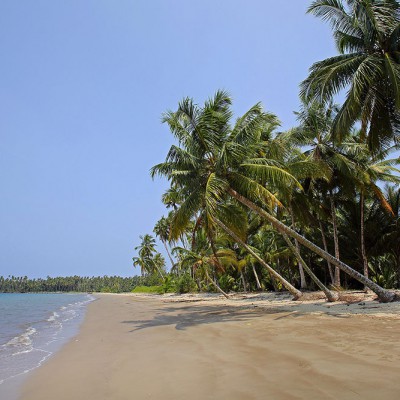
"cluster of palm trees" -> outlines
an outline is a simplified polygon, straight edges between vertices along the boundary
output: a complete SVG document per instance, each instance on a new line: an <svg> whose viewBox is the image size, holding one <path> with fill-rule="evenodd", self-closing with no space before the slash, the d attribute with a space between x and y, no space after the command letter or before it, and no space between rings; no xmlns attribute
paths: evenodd
<svg viewBox="0 0 400 400"><path fill-rule="evenodd" d="M171 211L156 224L155 232L165 245L181 243L169 255L173 274L189 273L199 286L212 285L218 290L270 286L277 290L284 287L296 298L301 298L303 288L320 288L331 302L339 297L335 289L360 285L375 292L382 301L394 300L394 293L382 287L400 287L399 181L396 157L390 158L399 145L400 91L400 4L393 0L316 0L308 10L332 24L340 55L314 64L307 79L301 83L302 109L297 113L298 126L286 132L278 132L279 120L274 114L265 111L259 102L233 122L232 100L226 91L219 91L201 107L190 98L183 98L176 111L167 111L163 117L175 139L164 161L152 167L151 174L166 177L171 185L162 200ZM343 105L334 105L333 96L343 89L349 90Z"/></svg>

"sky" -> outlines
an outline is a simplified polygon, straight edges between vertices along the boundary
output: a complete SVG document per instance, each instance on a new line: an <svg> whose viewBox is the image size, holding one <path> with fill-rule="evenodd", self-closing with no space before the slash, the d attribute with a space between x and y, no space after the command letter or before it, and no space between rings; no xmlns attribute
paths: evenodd
<svg viewBox="0 0 400 400"><path fill-rule="evenodd" d="M329 26L305 12L310 0L141 0L1 0L0 5L0 51L2 55L0 66L0 274L31 277L112 275L129 276L140 273L131 266L134 247L140 244L139 234L151 233L157 220L167 212L160 199L168 185L163 179L150 179L149 171L152 166L163 161L173 140L166 126L161 123L161 114L168 109L174 110L184 96L192 97L200 105L219 89L226 89L234 99L233 109L238 117L258 101L282 120L282 130L297 124L293 112L299 108L298 87L312 63L336 54Z"/></svg>

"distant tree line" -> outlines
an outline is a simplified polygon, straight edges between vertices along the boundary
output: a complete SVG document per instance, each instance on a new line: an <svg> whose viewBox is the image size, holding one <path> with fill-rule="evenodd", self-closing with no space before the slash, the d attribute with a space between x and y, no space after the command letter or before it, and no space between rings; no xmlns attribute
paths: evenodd
<svg viewBox="0 0 400 400"><path fill-rule="evenodd" d="M26 276L21 277L15 276L10 276L6 277L0 276L0 292L5 293L18 293L41 292L107 292L111 293L130 292L137 286L146 285L148 278L136 276L129 277L111 276L83 277L79 276L59 277L53 277L47 276L47 278L30 279Z"/></svg>

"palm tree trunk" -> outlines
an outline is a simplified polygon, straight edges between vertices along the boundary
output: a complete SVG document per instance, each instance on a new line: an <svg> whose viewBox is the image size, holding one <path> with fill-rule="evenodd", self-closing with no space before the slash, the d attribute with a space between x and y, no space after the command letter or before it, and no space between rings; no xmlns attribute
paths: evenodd
<svg viewBox="0 0 400 400"><path fill-rule="evenodd" d="M364 218L364 194L363 190L361 190L360 197L360 232L361 250L363 265L363 269L364 275L367 279L369 277L368 270L368 263L365 246L365 239Z"/></svg>
<svg viewBox="0 0 400 400"><path fill-rule="evenodd" d="M355 270L323 250L319 247L285 225L270 214L246 198L241 195L231 188L228 188L228 193L233 197L272 224L279 232L283 232L293 238L296 238L301 244L328 261L335 266L339 267L340 269L352 277L365 285L378 295L380 301L385 302L393 301L396 298L395 293L384 289L372 281L366 278Z"/></svg>
<svg viewBox="0 0 400 400"><path fill-rule="evenodd" d="M237 235L227 227L219 220L215 218L215 221L220 228L224 230L227 234L237 241L240 244L251 254L269 271L269 273L282 283L285 288L293 295L295 300L301 298L302 292L297 289L293 286L280 275L273 269L256 253Z"/></svg>
<svg viewBox="0 0 400 400"><path fill-rule="evenodd" d="M253 274L254 274L257 286L257 289L260 290L262 289L258 276L257 272L253 263L251 264L252 266Z"/></svg>
<svg viewBox="0 0 400 400"><path fill-rule="evenodd" d="M243 272L243 270L240 271L242 283L243 284L243 288L245 293L247 292L246 282Z"/></svg>
<svg viewBox="0 0 400 400"><path fill-rule="evenodd" d="M196 222L192 232L191 248L192 252L194 248L196 243L196 233L202 222L202 219L201 214L196 220Z"/></svg>
<svg viewBox="0 0 400 400"><path fill-rule="evenodd" d="M163 280L165 280L164 276L158 266L155 266L156 269Z"/></svg>
<svg viewBox="0 0 400 400"><path fill-rule="evenodd" d="M223 295L224 295L225 298L229 299L229 296L216 284L217 283L213 281L209 275L207 270L205 270L205 274L207 278L207 279L217 290L218 291Z"/></svg>
<svg viewBox="0 0 400 400"><path fill-rule="evenodd" d="M331 212L333 227L334 242L335 258L339 260L340 260L339 244L338 239L337 221L336 214L336 210L333 191L331 189L330 192L330 198ZM340 288L341 284L340 279L340 268L337 266L335 266L334 285L338 288Z"/></svg>
<svg viewBox="0 0 400 400"><path fill-rule="evenodd" d="M322 240L325 252L329 253L328 252L328 249L325 235L322 223L319 219L319 225L322 238ZM334 285L334 276L331 265L329 261L327 261L327 264L330 277L332 285L333 283Z"/></svg>
<svg viewBox="0 0 400 400"><path fill-rule="evenodd" d="M339 298L338 294L330 291L318 278L312 271L306 263L301 256L297 245L295 247L289 238L286 233L281 234L285 240L289 246L289 247L295 255L299 262L300 263L301 263L308 274L318 287L323 291L327 298L329 302L334 302L338 300Z"/></svg>
<svg viewBox="0 0 400 400"><path fill-rule="evenodd" d="M219 269L221 270L223 269L220 262L219 258L217 254L217 250L215 246L215 243L210 233L210 232L207 231L207 235L210 241L211 248L214 256L215 258L216 263Z"/></svg>
<svg viewBox="0 0 400 400"><path fill-rule="evenodd" d="M166 242L163 238L162 240L163 244L166 250L168 256L171 263L171 271L174 267L174 262L171 255L166 243ZM178 277L179 275L179 270L178 272Z"/></svg>
<svg viewBox="0 0 400 400"><path fill-rule="evenodd" d="M307 287L304 271L302 263L298 258L298 265L300 277L300 288L302 289L306 289ZM292 205L290 202L290 212L292 223L292 229L295 230L295 220ZM294 238L296 249L297 247L297 253L300 254L298 241L295 239Z"/></svg>

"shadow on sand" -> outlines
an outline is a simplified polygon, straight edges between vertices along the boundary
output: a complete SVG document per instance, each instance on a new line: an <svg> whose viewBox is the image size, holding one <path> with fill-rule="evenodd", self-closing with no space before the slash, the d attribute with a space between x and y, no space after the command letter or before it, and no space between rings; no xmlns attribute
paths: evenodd
<svg viewBox="0 0 400 400"><path fill-rule="evenodd" d="M245 310L235 307L216 305L187 306L183 307L178 305L171 305L171 306L156 310L156 314L152 319L144 320L121 321L123 323L135 325L131 332L143 329L160 326L174 326L178 330L184 330L190 327L207 324L233 322L244 322L264 315L257 311L247 309Z"/></svg>
<svg viewBox="0 0 400 400"><path fill-rule="evenodd" d="M277 315L272 320L276 321L288 318L295 318L303 316L310 315L310 313L283 307L275 306L270 308L254 306L249 305L244 307L213 305L184 306L180 305L172 305L164 308L155 310L156 314L153 318L145 320L137 320L121 321L125 324L131 324L135 326L130 332L160 326L173 326L178 330L183 330L195 326L217 323L244 322L267 315ZM346 317L342 315L331 315L335 317ZM330 314L326 312L324 314Z"/></svg>

